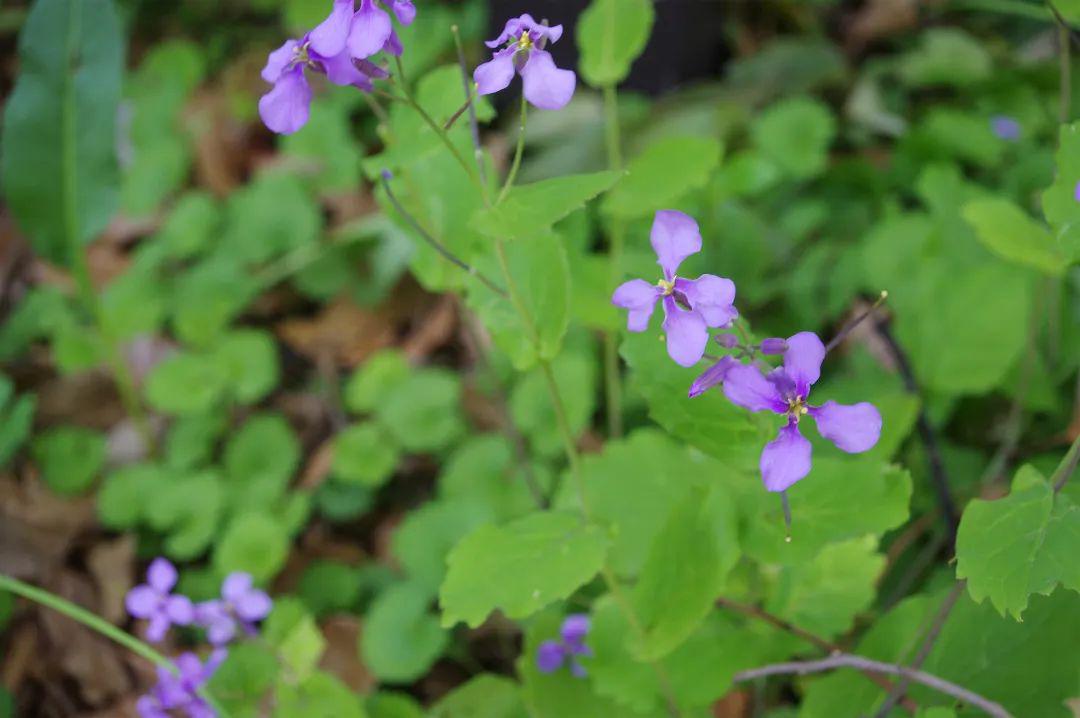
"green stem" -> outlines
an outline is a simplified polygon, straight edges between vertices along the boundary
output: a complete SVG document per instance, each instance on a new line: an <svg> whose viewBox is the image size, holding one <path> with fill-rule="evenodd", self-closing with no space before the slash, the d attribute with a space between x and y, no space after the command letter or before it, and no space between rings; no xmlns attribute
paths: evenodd
<svg viewBox="0 0 1080 718"><path fill-rule="evenodd" d="M1074 441L1052 476L1050 482L1053 487L1055 493L1061 491L1065 484L1074 472L1080 460L1080 435Z"/></svg>
<svg viewBox="0 0 1080 718"><path fill-rule="evenodd" d="M1070 30L1059 17L1058 20L1058 32L1060 77L1059 120L1061 124L1068 123L1071 106L1071 64L1070 41Z"/></svg>
<svg viewBox="0 0 1080 718"><path fill-rule="evenodd" d="M501 203L513 185L519 170L524 150L527 118L527 104L524 93L521 95L519 128L515 151L511 167L502 189L496 200L496 204Z"/></svg>
<svg viewBox="0 0 1080 718"><path fill-rule="evenodd" d="M63 598L4 574L0 574L0 589L30 600L67 617L102 635L143 658L176 674L178 670L174 662L148 645L93 613ZM228 718L228 715L211 695L201 688L198 693L213 709L220 718Z"/></svg>
<svg viewBox="0 0 1080 718"><path fill-rule="evenodd" d="M609 438L620 438L623 433L622 400L622 381L618 351L618 335L616 331L609 330L604 333L604 375L606 410ZM605 134L609 169L622 170L622 161L620 130L618 116L617 91L614 86L606 86L603 91L605 124ZM609 286L616 287L622 277L622 260L625 232L625 226L619 218L612 218L609 233Z"/></svg>

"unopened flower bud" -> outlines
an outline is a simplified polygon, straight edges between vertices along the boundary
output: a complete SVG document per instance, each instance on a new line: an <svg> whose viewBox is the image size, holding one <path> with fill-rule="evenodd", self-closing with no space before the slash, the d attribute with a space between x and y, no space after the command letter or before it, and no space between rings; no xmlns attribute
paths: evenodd
<svg viewBox="0 0 1080 718"><path fill-rule="evenodd" d="M762 341L760 345L761 352L766 355L776 355L783 354L787 349L787 342L781 338L767 338Z"/></svg>
<svg viewBox="0 0 1080 718"><path fill-rule="evenodd" d="M734 334L721 334L716 337L716 341L723 347L729 349L733 349L739 345L739 340Z"/></svg>

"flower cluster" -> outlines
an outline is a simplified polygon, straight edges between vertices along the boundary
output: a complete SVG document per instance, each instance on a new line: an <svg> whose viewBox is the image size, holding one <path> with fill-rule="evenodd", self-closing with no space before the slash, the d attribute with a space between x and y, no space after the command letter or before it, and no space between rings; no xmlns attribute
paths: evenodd
<svg viewBox="0 0 1080 718"><path fill-rule="evenodd" d="M533 105L540 109L553 110L561 109L571 100L576 87L576 74L572 71L557 68L550 54L544 48L549 42L553 44L561 38L563 31L561 24L552 27L536 22L528 13L507 21L501 34L494 40L485 43L491 49L506 46L494 52L493 59L478 66L473 74L478 95L488 95L504 89L508 86L516 73L522 76L524 97Z"/></svg>
<svg viewBox="0 0 1080 718"><path fill-rule="evenodd" d="M361 0L359 9L355 9L355 0L334 0L333 8L327 18L315 28L298 39L290 39L270 54L261 74L262 78L274 87L259 100L259 115L268 128L280 134L292 134L308 122L312 94L306 72L323 73L331 83L343 86L353 86L363 91L372 91L372 80L388 77L388 72L368 59L380 51L401 55L402 45L393 27L390 15L376 0ZM414 20L416 12L411 0L391 0L390 5L393 13L401 24L408 25Z"/></svg>
<svg viewBox="0 0 1080 718"><path fill-rule="evenodd" d="M171 626L196 625L206 630L207 640L215 647L204 664L194 653L185 653L175 660L175 670L158 666L158 683L150 692L139 699L137 709L141 718L164 718L182 711L192 718L211 718L215 714L198 693L228 654L226 646L238 635L238 627L248 636L256 635L256 623L268 616L272 608L272 601L266 593L256 588L251 575L240 572L231 573L223 581L220 598L196 604L187 597L172 592L178 580L177 569L166 559L158 556L148 567L146 583L136 586L127 593L125 603L130 616L148 621L146 636L149 641L157 643L163 640Z"/></svg>
<svg viewBox="0 0 1080 718"><path fill-rule="evenodd" d="M810 389L818 380L827 348L813 332L800 332L786 339L769 338L754 346L745 346L732 334L718 335L717 342L726 349L738 351L736 356L723 356L693 381L688 393L691 399L718 385L730 401L753 412L770 411L787 418L776 439L766 444L760 458L760 472L767 491L782 492L811 472L811 443L801 434L800 421L806 415L815 421L819 433L847 453L861 453L873 448L880 436L882 420L877 408L866 402L846 406L830 400L817 407L808 403ZM707 274L692 281L675 276L681 261L700 250L703 242L695 220L680 212L665 210L657 212L650 237L664 276L655 286L640 278L625 283L615 290L612 303L628 310L628 330L645 332L657 301L662 299L665 318L662 324L670 357L682 366L691 367L703 359L708 340L708 327L730 327L739 315L734 307L735 285L731 280ZM782 366L773 367L757 356L782 355Z"/></svg>
<svg viewBox="0 0 1080 718"><path fill-rule="evenodd" d="M586 675L585 668L577 658L592 656L592 651L585 643L590 627L589 617L582 614L574 614L566 617L560 628L560 638L543 641L537 648L536 661L538 669L544 673L552 673L567 665L572 675L583 679Z"/></svg>

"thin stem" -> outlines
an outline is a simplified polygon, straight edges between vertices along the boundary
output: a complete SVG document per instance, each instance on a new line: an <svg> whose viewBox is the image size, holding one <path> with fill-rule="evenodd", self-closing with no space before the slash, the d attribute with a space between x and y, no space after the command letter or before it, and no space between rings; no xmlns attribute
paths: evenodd
<svg viewBox="0 0 1080 718"><path fill-rule="evenodd" d="M617 342L619 333L609 330L604 333L604 373L606 412L609 438L620 438L623 433L622 396L622 381ZM618 118L617 93L615 86L607 86L603 89L606 146L609 169L621 171L623 163L621 149L620 128ZM625 238L625 225L621 219L612 217L610 221L609 238L609 286L615 287L621 278L623 249Z"/></svg>
<svg viewBox="0 0 1080 718"><path fill-rule="evenodd" d="M521 98L520 107L519 128L515 151L511 167L504 184L497 198L495 203L498 204L504 199L512 187L519 170L524 150L527 118L528 114L527 109L527 103L523 92Z"/></svg>
<svg viewBox="0 0 1080 718"><path fill-rule="evenodd" d="M826 346L825 351L827 354L837 346L858 326L875 312L884 302L888 296L888 292L883 289L878 298L871 307L847 323L830 341Z"/></svg>
<svg viewBox="0 0 1080 718"><path fill-rule="evenodd" d="M93 613L63 598L4 574L0 574L0 589L25 598L65 616L81 624L118 644L137 655L176 674L178 670L174 662L148 645ZM201 688L198 693L214 710L220 718L227 718L227 714L210 694Z"/></svg>
<svg viewBox="0 0 1080 718"><path fill-rule="evenodd" d="M963 592L967 581L960 581L955 584L942 603L932 620L924 638L915 656L908 666L909 669L919 669L923 664L930 653L953 608ZM895 687L887 696L881 707L875 715L875 718L887 718L893 709L902 699L912 680L909 676L903 675Z"/></svg>
<svg viewBox="0 0 1080 718"><path fill-rule="evenodd" d="M1071 32L1066 22L1052 2L1047 2L1052 12L1058 28L1059 80L1059 123L1064 125L1068 122L1071 105L1071 69L1070 40Z"/></svg>
<svg viewBox="0 0 1080 718"><path fill-rule="evenodd" d="M462 74L463 84L470 125L470 132L474 150L474 158L481 181L485 189L485 202L488 183L479 131L479 126L475 103L472 102L473 81L469 74L463 46L457 24L451 26L451 31L454 37L457 57Z"/></svg>
<svg viewBox="0 0 1080 718"><path fill-rule="evenodd" d="M1079 434L1070 447L1066 455L1062 460L1052 476L1050 481L1053 487L1055 493L1060 492L1077 467L1080 462L1080 436Z"/></svg>
<svg viewBox="0 0 1080 718"><path fill-rule="evenodd" d="M860 656L840 653L820 660L778 663L740 672L734 675L731 681L738 683L745 682L776 675L804 675L823 672L841 668L852 668L890 675L902 676L978 708L994 718L1013 718L1011 714L1001 705L961 686L920 670L874 660Z"/></svg>
<svg viewBox="0 0 1080 718"><path fill-rule="evenodd" d="M955 6L959 9L966 9L991 12L1047 22L1052 19L1044 7L1022 0L954 0Z"/></svg>
<svg viewBox="0 0 1080 718"><path fill-rule="evenodd" d="M457 109L443 125L443 130L447 131L451 130L458 119L464 114L471 104L471 100L467 90L467 98L463 105ZM466 86L468 88L467 83Z"/></svg>
<svg viewBox="0 0 1080 718"><path fill-rule="evenodd" d="M445 259L477 279L493 292L504 298L508 297L507 292L488 277L452 253L421 226L417 220L402 206L391 189L389 181L390 175L388 171L384 171L381 178L382 185L389 201L395 209L418 234L441 256Z"/></svg>

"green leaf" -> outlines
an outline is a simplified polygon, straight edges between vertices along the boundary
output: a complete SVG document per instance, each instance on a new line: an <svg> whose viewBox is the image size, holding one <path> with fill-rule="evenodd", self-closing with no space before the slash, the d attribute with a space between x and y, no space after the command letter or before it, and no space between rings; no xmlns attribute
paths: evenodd
<svg viewBox="0 0 1080 718"><path fill-rule="evenodd" d="M257 293L258 285L254 277L239 264L233 261L205 260L179 277L175 288L172 324L178 338L187 343L204 347L211 345Z"/></svg>
<svg viewBox="0 0 1080 718"><path fill-rule="evenodd" d="M525 618L556 600L566 597L596 575L602 565L607 547L607 539L598 528L583 524L577 516L563 513L537 512L499 527L485 525L471 533L453 549L447 559L448 572L440 590L440 605L443 611L442 626L450 627L461 620L472 627L480 625L493 610L499 609L511 619Z"/></svg>
<svg viewBox="0 0 1080 718"><path fill-rule="evenodd" d="M876 583L885 565L885 558L877 552L877 540L870 535L859 538L827 545L808 562L787 566L780 572L765 608L772 613L788 620L795 625L821 636L836 637L849 629L856 615L870 606L874 599Z"/></svg>
<svg viewBox="0 0 1080 718"><path fill-rule="evenodd" d="M360 158L365 154L351 131L350 109L347 103L327 101L331 98L322 98L320 102L312 103L310 117L304 131L281 137L281 145L288 163L297 167L311 188L321 193L328 194L352 191L361 183ZM325 12L319 9L323 16L307 27L313 27L325 18Z"/></svg>
<svg viewBox="0 0 1080 718"><path fill-rule="evenodd" d="M535 477L539 473L536 467L522 465L516 456L509 440L504 435L490 434L479 434L462 441L445 460L438 478L438 494L441 499L453 500L458 499L484 503L497 521L506 521L528 513L536 506L525 484L525 472L531 469ZM547 481L540 481L542 489Z"/></svg>
<svg viewBox="0 0 1080 718"><path fill-rule="evenodd" d="M1048 231L1029 217L1016 205L1004 198L990 198L968 202L961 210L962 216L975 230L980 241L995 254L1012 263L1030 266L1052 276L1060 276L1065 270L1065 259Z"/></svg>
<svg viewBox="0 0 1080 718"><path fill-rule="evenodd" d="M340 562L329 560L315 560L305 569L297 587L297 593L314 615L321 616L332 613L347 612L354 608L359 600L362 588L361 575L357 569Z"/></svg>
<svg viewBox="0 0 1080 718"><path fill-rule="evenodd" d="M429 713L429 718L527 718L519 684L509 678L492 674L483 673L470 679L442 697Z"/></svg>
<svg viewBox="0 0 1080 718"><path fill-rule="evenodd" d="M511 243L505 246L508 268L520 294L521 301L536 327L539 345L535 344L512 303L478 282L470 284L467 300L470 307L478 314L499 348L508 354L514 367L521 372L529 369L540 359L552 359L559 354L570 320L570 276L569 263L563 242L555 234L528 242ZM492 259L477 264L489 276L502 278L502 271Z"/></svg>
<svg viewBox="0 0 1080 718"><path fill-rule="evenodd" d="M0 168L6 203L37 252L54 263L70 266L74 253L104 229L117 205L116 119L119 106L125 42L112 0L38 0L33 6L19 35L20 74L5 107L2 134L3 155Z"/></svg>
<svg viewBox="0 0 1080 718"><path fill-rule="evenodd" d="M1047 221L1056 231L1059 237L1080 225L1080 204L1075 197L1077 184L1080 183L1080 121L1060 126L1058 146L1055 156L1056 175L1052 185L1046 189L1042 196L1042 207Z"/></svg>
<svg viewBox="0 0 1080 718"><path fill-rule="evenodd" d="M403 583L391 587L380 594L365 617L360 649L365 664L380 680L395 683L411 683L426 673L448 645L450 635L439 624L437 617L430 612L430 593L425 587L412 583Z"/></svg>
<svg viewBox="0 0 1080 718"><path fill-rule="evenodd" d="M367 718L367 714L360 702L359 696L333 676L322 671L313 673L298 684L285 682L279 683L276 690L276 706L273 714L274 718Z"/></svg>
<svg viewBox="0 0 1080 718"><path fill-rule="evenodd" d="M645 660L654 660L669 654L689 637L712 608L726 576L738 558L735 518L726 494L721 491L710 493L696 488L672 510L665 523L656 534L633 594L633 601L644 635L634 641L631 649Z"/></svg>
<svg viewBox="0 0 1080 718"><path fill-rule="evenodd" d="M326 646L326 642L311 614L306 611L302 603L297 599L289 597L277 600L262 630L262 636L270 646L274 647L288 673L303 681L312 675Z"/></svg>
<svg viewBox="0 0 1080 718"><path fill-rule="evenodd" d="M509 404L512 419L520 431L527 437L534 452L546 456L557 456L563 452L563 440L548 385L542 369L536 367L521 379L511 393ZM559 355L551 364L551 370L558 388L571 432L576 436L587 429L595 412L598 383L596 359L592 354L568 351Z"/></svg>
<svg viewBox="0 0 1080 718"><path fill-rule="evenodd" d="M234 518L216 545L213 556L213 566L219 574L224 575L236 571L244 571L251 574L257 582L269 581L283 567L288 553L289 541L286 533L278 522L265 514L243 513Z"/></svg>
<svg viewBox="0 0 1080 718"><path fill-rule="evenodd" d="M224 232L215 251L220 256L246 264L263 262L290 250L313 244L317 239L322 227L322 220L318 207L305 191L299 180L290 174L264 174L230 196L226 206L226 216Z"/></svg>
<svg viewBox="0 0 1080 718"><path fill-rule="evenodd" d="M47 430L35 438L32 444L32 454L40 469L44 482L56 493L67 496L78 495L87 490L104 465L106 449L106 439L101 433L87 428L74 426L62 426Z"/></svg>
<svg viewBox="0 0 1080 718"><path fill-rule="evenodd" d="M210 471L205 471L194 474L170 476L153 489L153 501L143 505L147 521L156 530L167 534L164 545L165 553L176 560L188 561L203 553L217 534L224 507L224 490L220 476Z"/></svg>
<svg viewBox="0 0 1080 718"><path fill-rule="evenodd" d="M376 416L379 422L404 449L411 452L424 452L446 448L462 435L465 427L461 411L461 380L456 374L447 370L432 368L414 372L391 394L386 397L376 410Z"/></svg>
<svg viewBox="0 0 1080 718"><path fill-rule="evenodd" d="M644 49L651 32L655 14L650 0L594 0L580 16L575 34L580 55L579 70L586 82L596 87L617 85L628 76L631 65Z"/></svg>
<svg viewBox="0 0 1080 718"><path fill-rule="evenodd" d="M211 356L200 355L180 352L168 357L154 367L147 379L145 396L152 407L163 412L180 415L204 414L215 408L228 388L228 378L222 365Z"/></svg>
<svg viewBox="0 0 1080 718"><path fill-rule="evenodd" d="M414 583L427 589L431 595L436 594L445 577L447 556L456 544L477 527L494 519L491 510L481 502L471 498L454 500L441 500L430 502L411 512L395 531L392 538L391 551L409 577Z"/></svg>
<svg viewBox="0 0 1080 718"><path fill-rule="evenodd" d="M252 404L265 397L279 383L280 373L276 343L269 333L263 330L245 329L230 332L222 336L212 352L214 359L223 369L227 379L229 393L240 404Z"/></svg>
<svg viewBox="0 0 1080 718"><path fill-rule="evenodd" d="M30 435L36 406L36 397L30 393L16 398L14 394L14 384L5 376L0 373L0 467L5 466Z"/></svg>
<svg viewBox="0 0 1080 718"><path fill-rule="evenodd" d="M650 217L657 210L670 207L691 190L704 186L720 162L723 146L715 138L687 135L666 136L651 144L639 155L630 161L626 173L605 198L603 205L605 211L623 219Z"/></svg>
<svg viewBox="0 0 1080 718"><path fill-rule="evenodd" d="M158 330L164 318L166 307L166 299L160 278L148 271L129 270L116 278L109 284L102 295L100 304L102 328L117 340L128 339L140 334L153 334Z"/></svg>
<svg viewBox="0 0 1080 718"><path fill-rule="evenodd" d="M411 696L405 693L381 690L368 697L367 708L370 718L425 718L426 714L421 705ZM440 9L442 6L433 6Z"/></svg>
<svg viewBox="0 0 1080 718"><path fill-rule="evenodd" d="M221 211L216 201L211 195L201 192L188 192L177 200L161 228L147 243L152 246L160 247L165 256L177 259L188 259L201 254L210 247L221 221Z"/></svg>
<svg viewBox="0 0 1080 718"><path fill-rule="evenodd" d="M391 478L400 460L400 451L395 441L386 435L379 425L370 422L350 426L338 433L333 442L333 476L340 482L358 484L371 488L377 488Z"/></svg>
<svg viewBox="0 0 1080 718"><path fill-rule="evenodd" d="M618 172L604 171L590 174L570 175L513 187L501 203L476 213L470 223L474 229L490 238L508 240L545 239L552 225L581 207L590 200L613 186L620 177Z"/></svg>
<svg viewBox="0 0 1080 718"><path fill-rule="evenodd" d="M227 428L228 418L223 413L212 412L180 417L171 426L165 442L165 463L170 469L187 470L200 468L209 463L216 449L217 442Z"/></svg>
<svg viewBox="0 0 1080 718"><path fill-rule="evenodd" d="M239 642L229 649L226 659L213 674L207 685L210 692L232 715L242 715L241 711L258 706L266 693L274 683L279 671L278 660L267 647L255 642Z"/></svg>
<svg viewBox="0 0 1080 718"><path fill-rule="evenodd" d="M301 449L299 441L285 418L278 414L267 413L252 416L229 440L224 453L224 466L228 477L231 502L234 506L242 508L260 507L267 508L284 495L290 479L299 465L301 457Z"/></svg>
<svg viewBox="0 0 1080 718"><path fill-rule="evenodd" d="M107 476L103 482L97 494L97 504L98 518L105 527L114 530L130 530L135 528L144 515L144 506L149 505L158 486L168 481L168 476L159 466L152 464L138 464L120 468Z"/></svg>
<svg viewBox="0 0 1080 718"><path fill-rule="evenodd" d="M982 81L990 77L992 65L991 56L980 42L964 31L954 28L930 28L919 35L919 46L900 57L898 70L900 78L910 87L943 86L965 87Z"/></svg>
<svg viewBox="0 0 1080 718"><path fill-rule="evenodd" d="M1033 466L1025 465L1016 473L1010 495L994 501L973 500L964 511L957 536L957 577L967 579L968 592L977 603L988 598L1002 616L1010 613L1020 621L1032 593L1050 593L1059 582L1069 589L1080 592L1080 570L1074 555L1080 533L1080 508L1067 495L1055 494L1046 479Z"/></svg>
<svg viewBox="0 0 1080 718"><path fill-rule="evenodd" d="M352 373L344 389L344 403L349 410L356 413L366 413L375 411L381 403L408 379L410 370L405 354L395 349L386 349L373 354Z"/></svg>
<svg viewBox="0 0 1080 718"><path fill-rule="evenodd" d="M820 173L825 169L828 159L828 149L836 133L835 121L827 106L817 100L797 97L783 100L771 106L762 113L753 124L752 131L755 146L779 167L795 179L805 179Z"/></svg>

